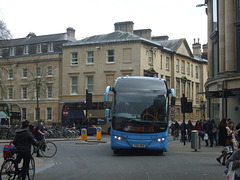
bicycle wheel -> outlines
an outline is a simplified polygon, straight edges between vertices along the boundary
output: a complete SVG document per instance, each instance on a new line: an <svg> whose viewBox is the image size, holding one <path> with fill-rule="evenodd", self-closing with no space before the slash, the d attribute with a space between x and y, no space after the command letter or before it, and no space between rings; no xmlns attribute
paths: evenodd
<svg viewBox="0 0 240 180"><path fill-rule="evenodd" d="M57 147L53 142L49 141L45 141L44 143L44 140L41 146L41 152L43 155L44 156L49 158L53 157L56 153L57 151Z"/></svg>
<svg viewBox="0 0 240 180"><path fill-rule="evenodd" d="M27 179L29 180L33 180L35 175L35 162L33 157L31 157L29 164L29 170L27 174Z"/></svg>
<svg viewBox="0 0 240 180"><path fill-rule="evenodd" d="M33 156L34 153L37 153L38 149L38 147L32 145L31 148L31 155Z"/></svg>
<svg viewBox="0 0 240 180"><path fill-rule="evenodd" d="M13 159L8 159L4 161L1 168L0 175L1 175L0 180L11 180L15 179L15 178L17 174L14 161Z"/></svg>

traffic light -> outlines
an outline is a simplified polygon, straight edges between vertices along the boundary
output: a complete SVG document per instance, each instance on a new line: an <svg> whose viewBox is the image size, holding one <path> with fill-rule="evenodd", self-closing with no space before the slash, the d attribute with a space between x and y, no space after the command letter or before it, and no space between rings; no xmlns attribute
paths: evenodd
<svg viewBox="0 0 240 180"><path fill-rule="evenodd" d="M192 106L192 102L187 102L187 98L186 97L182 97L181 100L181 112L184 113L192 113L193 111Z"/></svg>
<svg viewBox="0 0 240 180"><path fill-rule="evenodd" d="M186 97L182 97L181 100L181 112L184 113L185 113L186 109L187 102L187 98Z"/></svg>
<svg viewBox="0 0 240 180"><path fill-rule="evenodd" d="M88 93L88 90L86 90L86 107L87 109L91 109L92 107L92 93Z"/></svg>
<svg viewBox="0 0 240 180"><path fill-rule="evenodd" d="M171 106L175 106L175 97L173 95L171 98Z"/></svg>

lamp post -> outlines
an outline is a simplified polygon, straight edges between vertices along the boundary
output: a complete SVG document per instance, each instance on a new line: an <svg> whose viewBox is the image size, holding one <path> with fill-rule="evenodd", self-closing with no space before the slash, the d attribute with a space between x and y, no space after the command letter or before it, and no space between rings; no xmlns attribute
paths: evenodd
<svg viewBox="0 0 240 180"><path fill-rule="evenodd" d="M196 7L200 7L207 6L207 4L200 4L196 5Z"/></svg>
<svg viewBox="0 0 240 180"><path fill-rule="evenodd" d="M39 93L41 83L40 82L39 80L38 82L38 77L35 78L36 84L36 91L37 105L37 120L39 124L40 118L39 103L39 97L40 91Z"/></svg>

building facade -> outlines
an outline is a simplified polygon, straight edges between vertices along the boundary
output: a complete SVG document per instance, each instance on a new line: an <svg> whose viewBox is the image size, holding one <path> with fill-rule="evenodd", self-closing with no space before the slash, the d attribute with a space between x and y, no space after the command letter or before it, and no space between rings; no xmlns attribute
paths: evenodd
<svg viewBox="0 0 240 180"><path fill-rule="evenodd" d="M208 71L207 60L201 58L201 44L194 40L193 49L193 54L185 38L179 39L169 40L167 36L158 36L152 37L150 29L134 30L134 23L130 21L114 23L115 31L107 34L93 36L77 41L75 39L75 30L72 28L68 28L66 33L40 36L37 36L32 33L25 38L0 41L0 102L14 102L19 104L22 110L22 118L30 120L37 124L38 114L40 119L45 119L48 125L57 122L61 122L62 111L62 106L64 102L86 101L86 88L92 95L92 100L96 102L103 101L103 95L107 86L113 85L116 78L122 76L147 76L165 78L169 88L174 88L176 93L176 104L171 115L172 120L182 121L181 104L181 98L184 93L190 103L192 101L193 113L186 113L186 120L197 120L206 118L206 103L204 93L204 85L207 80L207 73Z"/></svg>
<svg viewBox="0 0 240 180"><path fill-rule="evenodd" d="M62 44L71 41L75 41L75 30L72 28L68 28L66 33L56 34L51 35L37 36L33 33L29 33L27 37L18 39L2 40L0 42L0 102L10 102L19 104L22 112L22 119L27 119L37 124L37 120L40 118L46 120L47 124L50 124L54 122L58 122L61 118L59 117L60 111L59 102L59 98L61 94L61 79L62 74L61 70L62 62Z"/></svg>
<svg viewBox="0 0 240 180"><path fill-rule="evenodd" d="M240 109L239 111L240 105L240 0L227 1L229 0L205 0L205 5L207 6L208 26L208 57L209 73L209 77L205 85L208 108L208 116L213 119L217 121L221 120L223 117L230 118L236 123L239 123Z"/></svg>
<svg viewBox="0 0 240 180"><path fill-rule="evenodd" d="M107 34L93 36L74 42L67 43L63 45L62 85L62 91L61 102L74 101L81 101L85 100L85 96L86 88L93 96L93 101L103 101L103 95L107 86L113 85L116 78L122 76L155 76L166 79L169 88L174 88L176 91L176 105L174 108L174 113L173 120L181 121L182 119L180 98L181 99L183 93L193 105L193 113L186 114L186 119L200 120L206 117L205 104L205 97L200 93L204 91L204 84L207 79L207 61L197 56L193 55L185 39L168 40L168 36L151 37L151 29L135 30L133 28L134 23L130 21L115 23L115 32ZM193 45L199 55L201 47L198 42Z"/></svg>

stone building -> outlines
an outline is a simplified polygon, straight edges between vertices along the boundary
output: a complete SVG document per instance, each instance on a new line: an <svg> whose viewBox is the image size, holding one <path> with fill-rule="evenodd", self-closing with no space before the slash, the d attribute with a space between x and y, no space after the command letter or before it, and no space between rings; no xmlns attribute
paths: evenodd
<svg viewBox="0 0 240 180"><path fill-rule="evenodd" d="M198 42L193 45L194 50L196 54L192 53L185 38L183 39L169 40L167 36L163 36L151 37L151 29L134 30L134 23L130 21L126 22L119 22L114 24L115 28L114 32L102 35L95 35L75 42L65 43L63 46L62 85L61 94L61 102L76 101L81 101L85 100L85 96L86 88L93 96L93 101L103 101L103 96L105 89L108 85L113 85L116 78L120 76L155 76L166 79L169 88L174 88L176 91L175 120L182 120L182 115L180 109L180 99L183 93L193 104L193 113L187 114L186 119L191 119L198 120L205 117L205 99L201 94L204 90L204 84L207 79L207 60L201 58L201 44Z"/></svg>
<svg viewBox="0 0 240 180"><path fill-rule="evenodd" d="M208 18L208 55L209 77L205 85L208 109L208 117L218 121L224 117L231 118L235 123L239 123L240 109L239 111L240 105L240 0L227 1L229 0L205 0L206 10Z"/></svg>
<svg viewBox="0 0 240 180"><path fill-rule="evenodd" d="M91 95L94 102L102 101L106 86L114 84L114 80L120 76L154 76L166 79L169 88L174 88L176 92L176 103L173 116L175 120L182 121L181 106L180 99L183 93L193 105L193 113L186 114L186 119L198 120L205 117L205 108L204 85L207 79L207 60L201 58L201 45L199 41L194 41L192 52L185 38L169 40L168 36L158 36L152 37L151 33L151 29L134 30L134 23L130 21L125 22L114 23L115 31L107 34L93 36L77 41L75 39L75 30L72 28L68 28L66 33L38 36L31 32L26 38L6 40L0 41L0 102L14 102L20 105L23 119L28 119L37 123L38 112L37 104L39 104L40 118L46 120L47 124L55 122L61 122L62 111L62 106L64 102L86 101L86 88Z"/></svg>
<svg viewBox="0 0 240 180"><path fill-rule="evenodd" d="M40 112L40 118L46 120L50 124L53 122L58 122L60 119L59 115L61 107L59 107L59 98L61 95L61 90L62 82L61 84L62 74L61 70L62 62L62 45L63 43L75 41L75 30L72 28L68 28L66 33L38 36L33 33L29 33L27 37L18 39L2 40L0 42L0 102L10 102L19 104L22 112L22 119L28 119L37 123L39 108ZM39 107L36 105L39 104Z"/></svg>

